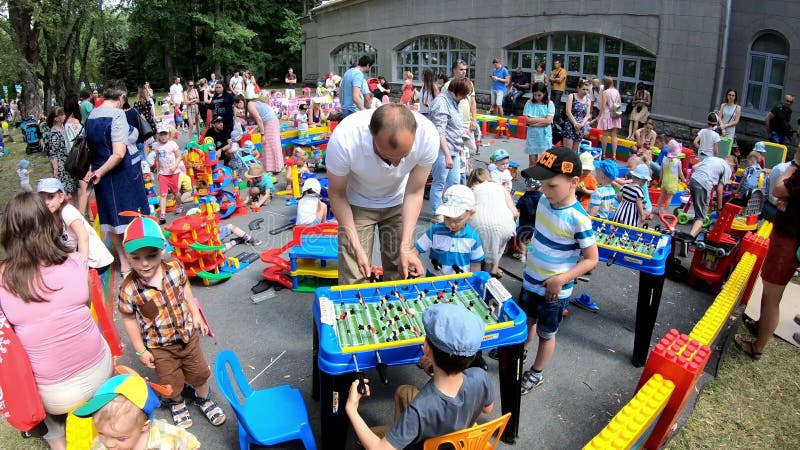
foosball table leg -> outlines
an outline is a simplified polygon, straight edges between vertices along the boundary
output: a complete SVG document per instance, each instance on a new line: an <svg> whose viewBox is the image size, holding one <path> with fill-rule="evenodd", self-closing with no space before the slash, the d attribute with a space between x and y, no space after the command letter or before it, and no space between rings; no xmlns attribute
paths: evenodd
<svg viewBox="0 0 800 450"><path fill-rule="evenodd" d="M344 409L348 399L349 389L353 379L352 374L342 375L330 375L320 371L319 375L320 381L320 395L322 450L345 450L347 435L351 424Z"/></svg>
<svg viewBox="0 0 800 450"><path fill-rule="evenodd" d="M502 414L511 413L509 421L501 438L505 443L514 444L518 435L521 400L521 381L523 370L523 350L524 344L520 343L499 348L499 374L500 388L501 408Z"/></svg>
<svg viewBox="0 0 800 450"><path fill-rule="evenodd" d="M634 343L633 354L631 360L634 367L643 367L646 362L649 351L650 343L660 304L665 276L663 275L652 275L644 272L640 272L636 317Z"/></svg>

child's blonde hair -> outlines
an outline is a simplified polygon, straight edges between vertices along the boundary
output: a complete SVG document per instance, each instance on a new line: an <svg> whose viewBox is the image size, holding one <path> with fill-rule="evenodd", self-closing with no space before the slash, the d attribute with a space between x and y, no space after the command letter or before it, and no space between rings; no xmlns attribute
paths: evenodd
<svg viewBox="0 0 800 450"><path fill-rule="evenodd" d="M308 159L308 155L307 151L302 148L298 148L300 147L294 149L294 156L298 158L304 159Z"/></svg>
<svg viewBox="0 0 800 450"><path fill-rule="evenodd" d="M492 181L492 178L488 170L484 168L477 168L471 172L467 182L467 186L471 188L477 185L488 181Z"/></svg>
<svg viewBox="0 0 800 450"><path fill-rule="evenodd" d="M404 75L405 75L405 78L413 78L414 76L412 72L410 71L406 71Z"/></svg>
<svg viewBox="0 0 800 450"><path fill-rule="evenodd" d="M761 160L761 155L754 151L750 153L749 153L746 159L751 162L755 162L760 164Z"/></svg>
<svg viewBox="0 0 800 450"><path fill-rule="evenodd" d="M117 424L125 424L135 421L138 429L140 428L149 420L146 414L138 407L123 395L118 395L96 412L92 417L95 425L101 425L109 424L110 428L117 431Z"/></svg>

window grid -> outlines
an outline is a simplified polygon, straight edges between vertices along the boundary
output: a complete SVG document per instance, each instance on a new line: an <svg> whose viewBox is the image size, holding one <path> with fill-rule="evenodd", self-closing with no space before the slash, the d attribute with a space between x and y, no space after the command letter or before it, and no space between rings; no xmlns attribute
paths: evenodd
<svg viewBox="0 0 800 450"><path fill-rule="evenodd" d="M537 62L544 62L547 75L553 70L553 61L558 58L568 73L566 92L574 92L579 78L584 77L601 77L606 74L614 78L620 91L624 96L628 91L631 96L638 82L644 83L645 87L652 92L655 71L656 59L643 50L633 45L613 38L590 34L558 33L533 38L507 50L510 67L520 67L529 74L534 73ZM647 68L646 75L642 73L643 66Z"/></svg>
<svg viewBox="0 0 800 450"><path fill-rule="evenodd" d="M369 72L368 77L375 77L378 72L377 57L377 50L368 44L361 42L349 42L344 44L332 54L334 73L342 76L345 72L356 64L361 56L367 54L371 55L375 63Z"/></svg>
<svg viewBox="0 0 800 450"><path fill-rule="evenodd" d="M775 54L755 51L751 49L746 72L747 78L744 98L745 102L742 106L744 111L758 114L767 112L782 101L784 87L783 80L779 80L781 84L773 82L773 69L780 65L784 67L783 72L784 78L786 68L788 65L788 58L784 55ZM753 72L756 66L755 61L761 61L758 65L761 69L760 77L753 77L757 74Z"/></svg>
<svg viewBox="0 0 800 450"><path fill-rule="evenodd" d="M427 68L432 69L437 77L442 73L449 79L451 75L451 68L454 61L461 60L465 61L467 65L467 77L471 79L474 77L476 55L475 46L455 38L447 36L434 35L420 37L410 42L397 52L397 64L394 82L403 82L405 72L410 70L414 75L414 80L418 82L421 80L422 71Z"/></svg>

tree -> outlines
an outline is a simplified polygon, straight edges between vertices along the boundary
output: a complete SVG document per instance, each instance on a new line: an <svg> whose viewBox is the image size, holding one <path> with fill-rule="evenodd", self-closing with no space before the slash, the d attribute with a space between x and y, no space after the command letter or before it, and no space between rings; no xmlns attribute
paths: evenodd
<svg viewBox="0 0 800 450"><path fill-rule="evenodd" d="M18 57L20 82L22 86L22 94L19 109L23 117L30 115L37 117L42 114L43 110L41 87L37 73L40 60L40 38L42 27L41 21L35 20L35 15L41 7L41 2L36 0L16 0L9 3L8 10L12 41L16 49Z"/></svg>

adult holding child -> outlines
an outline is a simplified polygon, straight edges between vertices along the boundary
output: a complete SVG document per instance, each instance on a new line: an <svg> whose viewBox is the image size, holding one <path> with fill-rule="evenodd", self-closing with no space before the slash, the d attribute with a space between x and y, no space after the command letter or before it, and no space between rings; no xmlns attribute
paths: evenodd
<svg viewBox="0 0 800 450"><path fill-rule="evenodd" d="M112 356L89 310L88 268L86 259L68 247L62 240L63 221L50 212L44 200L37 193L21 192L10 200L3 215L0 242L7 256L0 264L0 306L21 342L29 358L38 390L47 415L45 421L48 431L44 437L51 449L66 449L65 429L66 413L88 400L112 372Z"/></svg>
<svg viewBox="0 0 800 450"><path fill-rule="evenodd" d="M133 218L118 213L131 211L145 213L149 213L149 206L143 185L141 165L142 155L139 151L129 151L128 141L131 128L122 109L126 94L126 87L122 80L110 80L105 85L103 95L105 101L100 107L93 110L86 121L86 130L91 159L91 170L83 180L94 185L101 230L109 233L112 245L120 262L120 270L124 274L130 271L130 265L122 246L122 236L126 227Z"/></svg>
<svg viewBox="0 0 800 450"><path fill-rule="evenodd" d="M376 224L380 235L382 263L386 279L406 278L409 274L423 275L425 270L414 248L414 230L422 208L424 189L431 167L436 159L440 141L436 128L429 120L399 104L386 104L377 109L355 113L337 127L330 139L326 161L329 178L329 196L333 212L339 223L339 284L351 284L365 281L371 276L371 264Z"/></svg>

